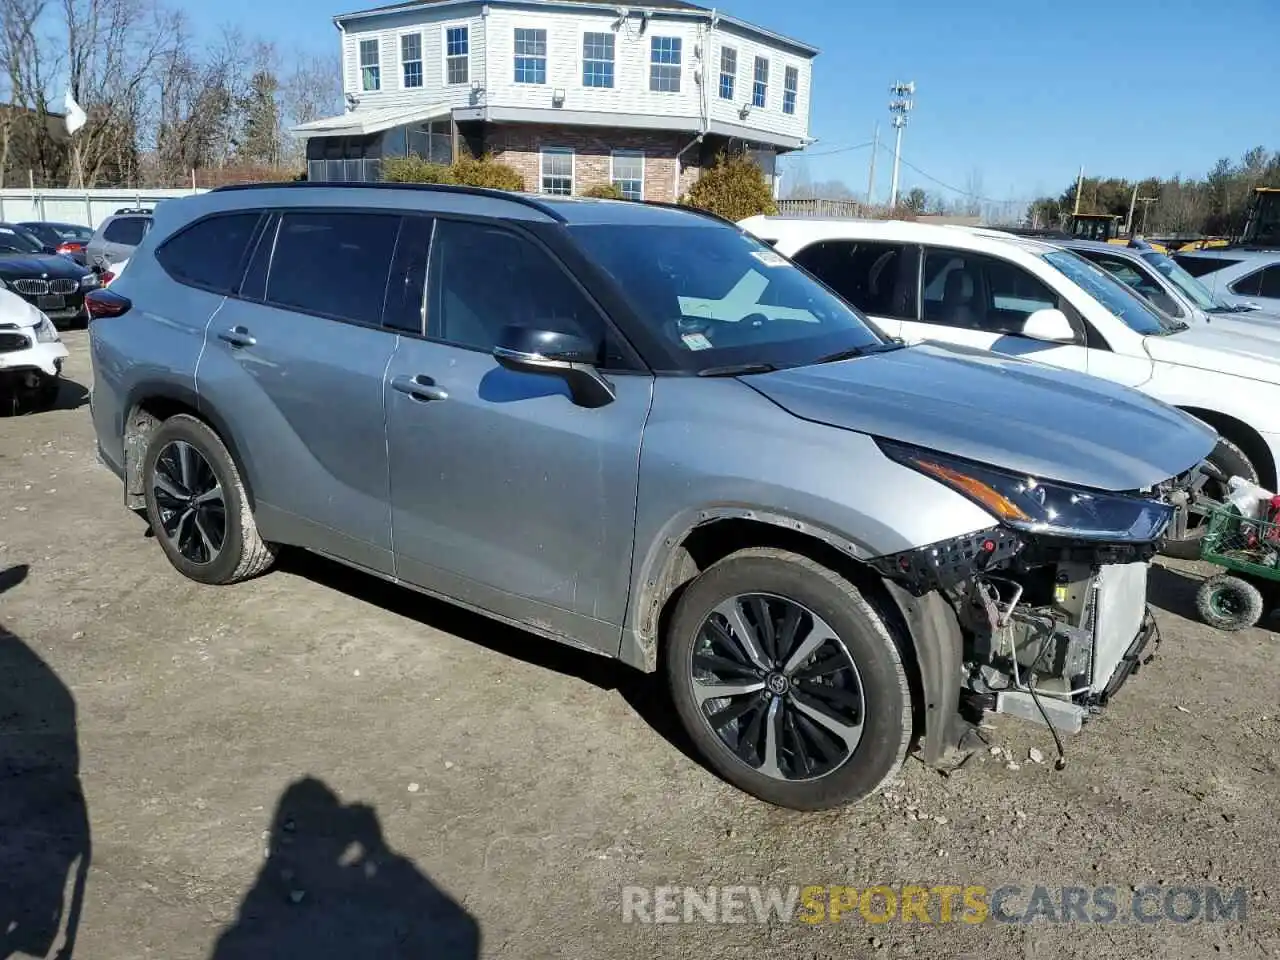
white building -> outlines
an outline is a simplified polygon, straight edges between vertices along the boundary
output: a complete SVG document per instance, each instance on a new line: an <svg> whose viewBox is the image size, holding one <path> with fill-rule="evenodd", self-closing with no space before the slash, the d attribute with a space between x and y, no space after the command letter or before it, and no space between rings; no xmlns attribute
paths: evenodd
<svg viewBox="0 0 1280 960"><path fill-rule="evenodd" d="M575 194L612 181L630 198L676 200L720 151L746 149L772 174L777 155L808 144L812 63L815 47L682 0L652 0L639 7L583 0L416 0L335 17L343 51L343 84L348 112L294 128L307 142L309 180L379 180L382 158L413 153L446 163L460 150L491 155L520 171L530 191Z"/></svg>

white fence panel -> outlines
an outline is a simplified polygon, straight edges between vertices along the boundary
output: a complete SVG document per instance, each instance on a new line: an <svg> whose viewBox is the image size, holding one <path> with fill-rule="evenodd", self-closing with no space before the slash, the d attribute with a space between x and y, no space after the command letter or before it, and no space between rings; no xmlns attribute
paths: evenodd
<svg viewBox="0 0 1280 960"><path fill-rule="evenodd" d="M119 208L150 207L162 200L207 192L203 189L76 189L72 188L28 189L0 188L0 221L16 222L38 220L79 224L95 228Z"/></svg>

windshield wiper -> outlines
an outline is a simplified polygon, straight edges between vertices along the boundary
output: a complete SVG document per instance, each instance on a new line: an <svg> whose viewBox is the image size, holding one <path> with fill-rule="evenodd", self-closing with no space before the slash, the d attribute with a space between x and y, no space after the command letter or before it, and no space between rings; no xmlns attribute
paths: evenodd
<svg viewBox="0 0 1280 960"><path fill-rule="evenodd" d="M896 338L889 341L868 346L852 347L823 356L812 362L816 364L835 362L901 349L906 346L905 342Z"/></svg>
<svg viewBox="0 0 1280 960"><path fill-rule="evenodd" d="M733 377L745 375L773 372L778 369L775 365L763 362L733 364L706 368L698 371L697 376L702 377Z"/></svg>

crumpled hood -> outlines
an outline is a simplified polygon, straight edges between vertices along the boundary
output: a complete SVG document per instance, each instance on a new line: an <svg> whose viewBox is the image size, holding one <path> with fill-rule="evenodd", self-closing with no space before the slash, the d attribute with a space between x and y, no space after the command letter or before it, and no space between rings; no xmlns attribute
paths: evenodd
<svg viewBox="0 0 1280 960"><path fill-rule="evenodd" d="M960 456L1028 475L1101 490L1124 491L1148 487L1188 470L1207 456L1217 443L1214 431L1191 416L1130 389L1070 371L970 348L930 343L844 361L783 370L742 380L797 417Z"/></svg>
<svg viewBox="0 0 1280 960"><path fill-rule="evenodd" d="M1272 383L1280 384L1280 340L1266 330L1256 331L1251 329L1255 324L1233 320L1231 327L1215 318L1211 324L1197 326L1165 336L1149 336L1144 339L1145 350L1153 360Z"/></svg>

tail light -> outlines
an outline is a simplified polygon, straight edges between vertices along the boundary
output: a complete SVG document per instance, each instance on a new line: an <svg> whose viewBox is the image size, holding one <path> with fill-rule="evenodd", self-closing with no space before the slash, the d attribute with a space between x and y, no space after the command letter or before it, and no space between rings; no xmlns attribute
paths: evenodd
<svg viewBox="0 0 1280 960"><path fill-rule="evenodd" d="M91 320L97 320L109 317L118 317L128 312L132 305L130 300L126 297L108 289L102 288L88 292L85 297L85 305Z"/></svg>
<svg viewBox="0 0 1280 960"><path fill-rule="evenodd" d="M79 242L65 242L56 247L56 253L61 254L72 254L81 252L84 248L83 244Z"/></svg>

